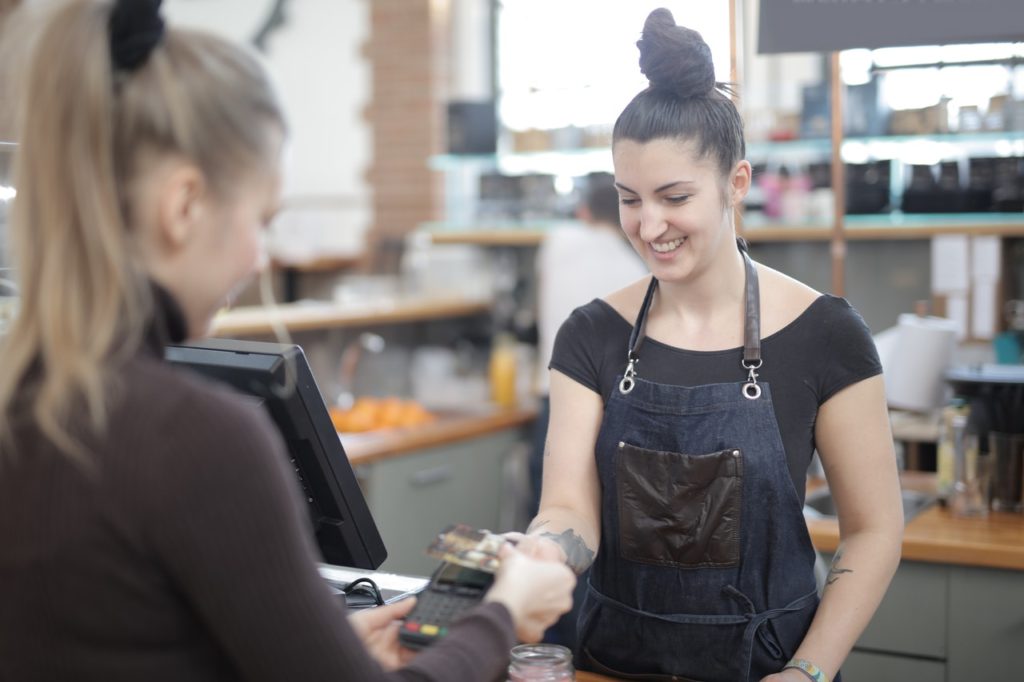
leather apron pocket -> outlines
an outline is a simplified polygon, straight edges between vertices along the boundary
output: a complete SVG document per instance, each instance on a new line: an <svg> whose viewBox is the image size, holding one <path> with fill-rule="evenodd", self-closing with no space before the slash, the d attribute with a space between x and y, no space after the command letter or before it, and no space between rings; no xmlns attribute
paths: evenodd
<svg viewBox="0 0 1024 682"><path fill-rule="evenodd" d="M620 548L621 557L630 561L683 568L731 567L739 564L743 468L742 453L736 448L705 454L690 454L646 449L620 441L616 461Z"/></svg>

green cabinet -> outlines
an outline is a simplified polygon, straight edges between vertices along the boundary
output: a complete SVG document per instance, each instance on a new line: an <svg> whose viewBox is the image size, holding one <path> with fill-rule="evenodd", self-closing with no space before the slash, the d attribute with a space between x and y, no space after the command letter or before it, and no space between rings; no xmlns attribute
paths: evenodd
<svg viewBox="0 0 1024 682"><path fill-rule="evenodd" d="M951 568L949 599L949 634L948 679L952 682L987 679L994 680L1019 680L1024 678L1024 572L962 567Z"/></svg>
<svg viewBox="0 0 1024 682"><path fill-rule="evenodd" d="M842 670L844 682L974 682L985 679L1021 679L1021 655L1024 650L1024 572L908 561L904 561L900 566L881 605L845 663Z"/></svg>
<svg viewBox="0 0 1024 682"><path fill-rule="evenodd" d="M905 656L854 650L847 659L842 669L842 682L946 682L947 669L945 662L926 659L919 659Z"/></svg>
<svg viewBox="0 0 1024 682"><path fill-rule="evenodd" d="M437 567L438 561L425 555L424 551L436 534L449 524L460 522L476 527L498 530L502 500L504 460L521 437L518 429L507 429L492 434L426 449L357 467L369 506L388 550L388 558L380 569L388 572L427 576Z"/></svg>
<svg viewBox="0 0 1024 682"><path fill-rule="evenodd" d="M911 562L904 562L895 575L889 589L874 618L859 640L857 647L872 651L944 659L946 655L946 621L948 609L948 567Z"/></svg>

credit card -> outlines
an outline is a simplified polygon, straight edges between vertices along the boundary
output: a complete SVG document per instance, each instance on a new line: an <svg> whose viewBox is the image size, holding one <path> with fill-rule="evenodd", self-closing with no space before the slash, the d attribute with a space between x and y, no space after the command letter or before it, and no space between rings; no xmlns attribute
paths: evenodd
<svg viewBox="0 0 1024 682"><path fill-rule="evenodd" d="M502 536L486 530L477 529L465 524L454 524L442 530L426 550L428 555L439 560L494 574L500 564L498 553L501 547L508 541Z"/></svg>

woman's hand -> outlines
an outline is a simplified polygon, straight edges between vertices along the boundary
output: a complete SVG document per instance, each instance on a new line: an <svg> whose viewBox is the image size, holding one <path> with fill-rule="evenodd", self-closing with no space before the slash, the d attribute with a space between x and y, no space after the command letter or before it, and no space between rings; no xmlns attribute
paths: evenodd
<svg viewBox="0 0 1024 682"><path fill-rule="evenodd" d="M366 648L375 659L387 670L394 670L404 666L414 657L415 653L399 644L398 636L401 620L411 611L416 602L415 596L393 603L378 607L359 610L349 617L349 621Z"/></svg>
<svg viewBox="0 0 1024 682"><path fill-rule="evenodd" d="M523 642L535 642L540 640L546 629L557 621L558 617L569 610L572 605L572 591L575 584L575 575L563 562L534 558L506 544L499 553L501 564L496 574L495 581L484 601L496 601L506 606L512 616L518 639Z"/></svg>

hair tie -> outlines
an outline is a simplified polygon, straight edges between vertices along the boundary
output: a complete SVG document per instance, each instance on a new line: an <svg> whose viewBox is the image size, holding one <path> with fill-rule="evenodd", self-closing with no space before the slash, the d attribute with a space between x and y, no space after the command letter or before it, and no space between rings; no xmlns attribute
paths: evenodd
<svg viewBox="0 0 1024 682"><path fill-rule="evenodd" d="M132 72L144 63L156 45L161 41L165 29L164 22L159 12L162 0L116 0L110 16L109 25L111 57L115 68Z"/></svg>

